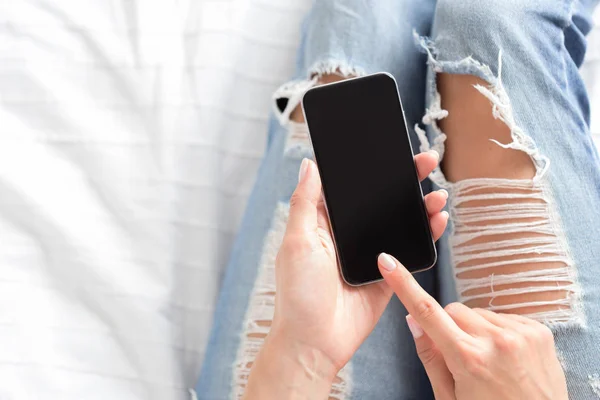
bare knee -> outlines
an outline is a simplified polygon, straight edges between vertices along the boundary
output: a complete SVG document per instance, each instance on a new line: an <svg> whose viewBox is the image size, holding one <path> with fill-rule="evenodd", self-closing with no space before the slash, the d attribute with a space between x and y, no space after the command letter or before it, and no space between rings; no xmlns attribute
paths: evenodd
<svg viewBox="0 0 600 400"><path fill-rule="evenodd" d="M440 121L440 128L447 134L446 147L446 154L443 161L444 174L451 181L456 181L474 178L494 178L525 179L532 178L535 173L535 169L528 155L521 151L501 148L490 139L496 140L502 143L510 143L512 140L510 131L506 124L493 116L490 101L475 89L474 85L489 85L484 80L471 75L461 75L439 74L438 79L438 88L442 101L442 108L448 111L448 117Z"/></svg>
<svg viewBox="0 0 600 400"><path fill-rule="evenodd" d="M343 80L349 78L343 76L339 74L326 74L320 77L319 76L318 84L324 84L331 83ZM303 106L300 104L291 112L290 118L292 121L301 123L305 122L304 116L301 107Z"/></svg>
<svg viewBox="0 0 600 400"><path fill-rule="evenodd" d="M443 107L449 115L438 124L447 136L445 153L442 167L445 175L452 184L451 212L454 228L450 241L458 292L462 301L472 307L486 308L501 312L517 313L548 322L567 322L575 317L573 302L578 290L574 267L568 255L566 241L549 198L550 194L543 183L535 182L536 168L529 154L523 151L504 148L497 143L509 144L514 140L510 127L493 115L491 102L472 86L488 84L475 76L440 74L437 79Z"/></svg>

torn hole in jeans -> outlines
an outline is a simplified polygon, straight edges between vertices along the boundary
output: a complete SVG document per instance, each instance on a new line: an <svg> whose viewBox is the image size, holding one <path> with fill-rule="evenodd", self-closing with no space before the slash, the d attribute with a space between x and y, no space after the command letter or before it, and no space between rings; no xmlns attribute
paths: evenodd
<svg viewBox="0 0 600 400"><path fill-rule="evenodd" d="M306 150L311 148L306 123L301 123L291 120L291 115L296 108L300 105L304 93L311 88L318 85L324 77L334 75L343 78L362 76L367 73L361 68L353 66L338 60L329 59L316 62L308 70L307 77L303 79L294 80L284 84L275 91L273 95L273 110L280 124L288 129L288 135L285 150L285 154L296 153L305 154Z"/></svg>
<svg viewBox="0 0 600 400"><path fill-rule="evenodd" d="M449 239L457 287L462 301L469 306L485 308L498 312L514 312L549 324L581 322L576 303L581 295L574 267L565 246L565 239L556 222L550 203L545 201L550 195L545 187L530 180L470 179L453 183L450 207L453 229Z"/></svg>
<svg viewBox="0 0 600 400"><path fill-rule="evenodd" d="M439 166L429 175L433 182L449 191L448 207L450 214L449 243L457 290L460 300L469 306L485 308L498 312L516 313L527 316L552 326L585 326L585 320L581 305L581 291L577 278L577 271L569 254L568 243L558 214L554 208L547 172L551 161L540 152L533 141L516 122L509 97L502 82L502 54L499 52L498 75L494 75L489 67L470 57L457 61L439 61L434 43L427 38L420 37L415 33L416 44L426 53L432 73L431 102L422 120L429 132L417 125L415 129L421 142L420 151L436 150L443 159L447 135L438 126L437 121L447 117L449 112L442 108L441 96L437 89L435 78L437 73L454 73L474 75L486 81L489 85L474 85L475 89L489 100L493 116L506 124L510 131L512 141L507 144L491 139L495 144L505 149L513 149L527 153L535 167L535 175L530 179L521 180L490 178L480 178L449 182Z"/></svg>

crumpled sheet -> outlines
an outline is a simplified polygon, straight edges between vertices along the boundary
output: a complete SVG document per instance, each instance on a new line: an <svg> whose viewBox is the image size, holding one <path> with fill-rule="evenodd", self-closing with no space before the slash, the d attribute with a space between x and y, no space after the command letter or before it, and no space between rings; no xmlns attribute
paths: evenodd
<svg viewBox="0 0 600 400"><path fill-rule="evenodd" d="M0 2L0 399L136 399L153 400L188 399L201 363L221 277L264 148L271 92L292 75L302 13L308 9L310 0L106 0L9 0ZM600 137L600 28L591 37L589 59L583 70L592 98L593 131Z"/></svg>
<svg viewBox="0 0 600 400"><path fill-rule="evenodd" d="M264 149L271 93L292 74L302 15L309 1L257 0L150 0L8 0L0 2L0 399L105 399L187 399L199 372L222 274Z"/></svg>

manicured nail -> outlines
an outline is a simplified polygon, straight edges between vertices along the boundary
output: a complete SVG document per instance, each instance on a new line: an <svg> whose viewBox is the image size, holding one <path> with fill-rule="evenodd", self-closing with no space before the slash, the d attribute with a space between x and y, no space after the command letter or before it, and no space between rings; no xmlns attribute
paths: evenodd
<svg viewBox="0 0 600 400"><path fill-rule="evenodd" d="M423 335L424 331L423 330L416 320L415 320L410 314L406 316L406 321L410 331L414 339L418 339L419 338Z"/></svg>
<svg viewBox="0 0 600 400"><path fill-rule="evenodd" d="M299 171L298 181L301 182L304 178L307 172L309 164L309 160L306 158L304 158L301 164Z"/></svg>
<svg viewBox="0 0 600 400"><path fill-rule="evenodd" d="M440 189L438 192L445 198L443 199L448 199L449 195L447 190L443 189Z"/></svg>
<svg viewBox="0 0 600 400"><path fill-rule="evenodd" d="M449 218L449 213L446 211L442 211L441 213L444 219L448 220Z"/></svg>
<svg viewBox="0 0 600 400"><path fill-rule="evenodd" d="M436 159L437 160L439 161L440 160L440 156L438 152L435 150L429 150L429 153L433 155Z"/></svg>
<svg viewBox="0 0 600 400"><path fill-rule="evenodd" d="M389 255L385 253L381 253L378 258L381 265L385 270L389 271L393 271L397 266L396 261Z"/></svg>

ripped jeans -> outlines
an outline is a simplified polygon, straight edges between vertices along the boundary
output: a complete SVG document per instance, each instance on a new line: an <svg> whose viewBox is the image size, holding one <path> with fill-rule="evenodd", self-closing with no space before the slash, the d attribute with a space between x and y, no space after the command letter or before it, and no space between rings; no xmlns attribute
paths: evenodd
<svg viewBox="0 0 600 400"><path fill-rule="evenodd" d="M381 71L391 72L398 82L415 152L436 149L443 158L448 137L437 124L450 114L443 107L436 80L440 73L473 75L488 83L473 88L490 101L490 112L510 129L510 142L493 141L494 146L527 154L536 170L531 180L485 177L452 181L446 178L442 167L435 170L423 187L427 192L437 185L449 191L450 228L438 244L438 268L416 275L422 286L445 304L456 300L500 312L517 312L544 322L552 328L572 399L600 399L600 243L600 162L589 132L589 104L578 70L585 53L585 36L590 28L590 14L597 0L345 0L317 0L304 23L295 79L281 87L274 95L274 115L270 127L267 151L225 276L207 354L196 390L199 399L240 398L254 357L269 329L274 303L274 262L287 220L287 202L294 188L301 159L312 155L305 125L289 120L304 91L328 74L355 76ZM372 334L337 377L329 398L342 399L416 399L433 398L429 382L419 361L404 318L406 311L394 298ZM518 300L527 293L528 301Z"/></svg>

